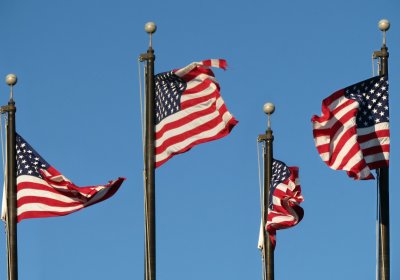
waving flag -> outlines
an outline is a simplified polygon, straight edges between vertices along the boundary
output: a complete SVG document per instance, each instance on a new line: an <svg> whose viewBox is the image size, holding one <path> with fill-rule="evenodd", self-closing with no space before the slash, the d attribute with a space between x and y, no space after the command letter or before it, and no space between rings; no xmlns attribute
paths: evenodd
<svg viewBox="0 0 400 280"><path fill-rule="evenodd" d="M345 170L349 176L357 180L370 179L374 178L370 170L388 166L390 145L388 89L388 81L386 76L378 76L366 80L337 91L327 98L322 101L322 116L313 116L312 120L314 140L318 151L323 161L330 167L335 170Z"/></svg>
<svg viewBox="0 0 400 280"><path fill-rule="evenodd" d="M156 167L160 166L172 157L177 154L183 153L191 149L195 145L218 139L228 135L237 122L228 110L220 94L220 87L210 67L214 67L226 69L226 61L219 59L213 59L200 62L194 62L183 68L159 74L155 76L156 95L156 152Z"/></svg>
<svg viewBox="0 0 400 280"><path fill-rule="evenodd" d="M102 201L114 195L125 179L120 178L105 185L79 187L75 185L44 160L18 133L16 139L17 173L17 218L18 222L24 219L33 218L39 218L61 216L69 214Z"/></svg>
<svg viewBox="0 0 400 280"><path fill-rule="evenodd" d="M274 159L272 166L272 175L270 193L270 203L268 211L267 223L266 227L274 247L276 243L276 230L284 229L295 226L297 224L301 221L304 215L304 210L299 204L304 200L301 194L301 189L299 181L299 171L298 167L289 167L283 162Z"/></svg>

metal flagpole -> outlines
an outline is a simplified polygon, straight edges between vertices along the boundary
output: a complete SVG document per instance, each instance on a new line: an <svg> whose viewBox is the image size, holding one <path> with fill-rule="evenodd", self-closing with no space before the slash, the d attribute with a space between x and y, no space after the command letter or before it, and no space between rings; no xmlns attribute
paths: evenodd
<svg viewBox="0 0 400 280"><path fill-rule="evenodd" d="M6 201L7 205L6 221L7 231L7 240L8 262L8 280L18 280L18 270L17 247L17 198L16 177L17 173L16 168L16 154L15 117L16 109L13 97L13 86L17 83L17 78L13 73L6 76L6 82L10 87L10 98L7 106L1 106L1 113L7 113L7 138L6 155L7 169L6 173L7 179L7 197Z"/></svg>
<svg viewBox="0 0 400 280"><path fill-rule="evenodd" d="M378 202L379 212L378 257L378 280L390 280L390 243L389 210L389 167L382 167L377 170L378 178L379 198ZM379 59L379 75L388 75L388 59L389 55L387 46L386 45L386 31L390 28L390 24L388 20L384 19L378 22L379 29L383 32L383 43L380 51L375 51L373 55L374 57Z"/></svg>
<svg viewBox="0 0 400 280"><path fill-rule="evenodd" d="M145 24L145 30L150 36L149 48L145 54L141 54L139 59L142 61L146 61L146 101L145 108L146 112L145 121L146 122L145 129L145 179L145 228L145 280L156 280L156 240L155 209L155 108L154 103L155 97L154 74L154 62L155 58L154 51L152 47L152 35L156 30L156 25L152 21Z"/></svg>
<svg viewBox="0 0 400 280"><path fill-rule="evenodd" d="M263 108L265 113L268 115L268 123L266 133L262 135L259 135L258 140L259 142L264 141L266 142L266 148L264 151L264 179L263 202L263 215L262 219L263 237L263 248L264 270L264 280L274 280L274 249L268 233L266 230L266 224L268 215L268 211L270 202L270 187L272 176L273 147L273 133L271 128L270 119L270 115L275 111L275 106L271 103L266 103Z"/></svg>

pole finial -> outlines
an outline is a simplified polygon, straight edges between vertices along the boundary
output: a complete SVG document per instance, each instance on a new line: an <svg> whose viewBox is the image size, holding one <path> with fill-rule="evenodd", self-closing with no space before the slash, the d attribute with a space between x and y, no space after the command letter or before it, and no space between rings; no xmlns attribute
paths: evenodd
<svg viewBox="0 0 400 280"><path fill-rule="evenodd" d="M386 31L388 31L390 27L390 23L389 20L385 19L381 19L378 23L378 27L383 33L383 45L386 46Z"/></svg>
<svg viewBox="0 0 400 280"><path fill-rule="evenodd" d="M263 107L263 111L268 115L268 129L272 128L271 127L271 125L270 118L271 114L273 114L275 110L275 106L274 104L269 102L270 103L265 103Z"/></svg>
<svg viewBox="0 0 400 280"><path fill-rule="evenodd" d="M6 83L10 86L10 100L13 100L13 87L17 82L17 76L14 74L8 74L5 79Z"/></svg>
<svg viewBox="0 0 400 280"><path fill-rule="evenodd" d="M5 82L6 80L7 85L12 86L14 86L17 82L17 76L14 74L8 74L6 77Z"/></svg>
<svg viewBox="0 0 400 280"><path fill-rule="evenodd" d="M144 27L145 31L149 34L150 38L149 47L152 47L152 34L156 32L157 28L156 24L153 22L147 22Z"/></svg>

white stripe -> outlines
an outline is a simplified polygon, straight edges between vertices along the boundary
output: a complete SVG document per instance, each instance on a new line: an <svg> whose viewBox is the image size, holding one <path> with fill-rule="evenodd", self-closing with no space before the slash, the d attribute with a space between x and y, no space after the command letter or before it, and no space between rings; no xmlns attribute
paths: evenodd
<svg viewBox="0 0 400 280"><path fill-rule="evenodd" d="M83 208L83 205L80 205L68 207L62 207L50 206L45 204L39 203L26 203L28 204L24 204L19 207L18 208L18 216L22 215L24 213L33 211L44 212L68 213L72 211L75 211L80 209Z"/></svg>
<svg viewBox="0 0 400 280"><path fill-rule="evenodd" d="M384 137L380 138L374 138L368 141L361 143L360 142L361 149L365 149L379 146L388 145L390 144L390 138L388 137Z"/></svg>
<svg viewBox="0 0 400 280"><path fill-rule="evenodd" d="M372 163L378 161L389 160L389 153L387 152L383 152L385 153L380 153L367 156L364 158L367 163Z"/></svg>
<svg viewBox="0 0 400 280"><path fill-rule="evenodd" d="M46 181L38 177L33 176L29 175L21 175L17 177L17 185L21 183L34 183L46 186L53 189L62 191L63 190L67 191L69 189L65 186L61 185L56 185L50 184ZM69 182L71 181L66 181Z"/></svg>
<svg viewBox="0 0 400 280"><path fill-rule="evenodd" d="M281 204L281 199L279 197L273 196L272 197L272 201L273 205L279 206L283 206Z"/></svg>
<svg viewBox="0 0 400 280"><path fill-rule="evenodd" d="M211 67L221 68L220 67L220 59L210 59L211 63Z"/></svg>
<svg viewBox="0 0 400 280"><path fill-rule="evenodd" d="M17 177L17 184L18 184L26 182L32 182L38 184L45 185L49 186L49 184L44 180L38 177L27 175L21 175Z"/></svg>
<svg viewBox="0 0 400 280"><path fill-rule="evenodd" d="M294 216L277 216L272 219L271 223L278 223L276 224L280 223L285 222L295 221L296 220L292 217Z"/></svg>
<svg viewBox="0 0 400 280"><path fill-rule="evenodd" d="M211 80L214 84L218 84L218 83L217 79L213 76L208 75L203 73L201 73L194 78L187 82L186 90L189 90L199 85L205 81L207 80Z"/></svg>
<svg viewBox="0 0 400 280"><path fill-rule="evenodd" d="M25 197L38 197L38 201L41 198L47 198L66 203L80 202L82 201L77 198L71 198L61 193L60 194L56 194L50 191L43 190L39 190L27 188L28 189L23 189L18 191L17 194L17 200L21 199Z"/></svg>
<svg viewBox="0 0 400 280"><path fill-rule="evenodd" d="M204 67L204 65L200 62L192 62L192 63L178 70L174 73L180 77L182 77L188 73L196 67L199 66Z"/></svg>
<svg viewBox="0 0 400 280"><path fill-rule="evenodd" d="M388 130L389 128L389 123L387 122L383 122L381 123L375 124L375 125L371 127L361 128L357 129L357 134L361 136L364 135L368 134L374 131Z"/></svg>
<svg viewBox="0 0 400 280"><path fill-rule="evenodd" d="M168 147L164 152L156 155L156 162L162 161L163 160L168 157L173 153L180 151L184 149L194 142L200 139L209 138L210 138L216 135L225 128L230 119L232 119L232 115L228 112L226 112L223 116L223 122L221 122L215 127L209 130L201 132L200 134L194 135L189 138L184 140L184 141L177 143L176 143L172 146ZM156 142L156 146L158 146L157 141Z"/></svg>

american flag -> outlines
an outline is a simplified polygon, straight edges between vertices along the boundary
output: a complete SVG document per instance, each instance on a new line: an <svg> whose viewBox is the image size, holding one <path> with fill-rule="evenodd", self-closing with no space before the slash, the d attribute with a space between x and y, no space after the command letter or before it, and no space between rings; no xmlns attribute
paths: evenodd
<svg viewBox="0 0 400 280"><path fill-rule="evenodd" d="M272 175L270 191L270 203L268 211L267 223L266 227L273 245L275 246L276 240L276 230L285 229L294 226L300 222L305 214L303 208L299 205L304 199L301 193L301 189L299 181L299 167L289 167L283 162L274 159L272 166Z"/></svg>
<svg viewBox="0 0 400 280"><path fill-rule="evenodd" d="M212 59L199 62L194 62L183 68L159 74L155 76L156 95L156 152L156 167L160 166L176 154L184 153L196 145L221 138L229 134L232 129L238 122L227 109L225 104L220 94L220 87L210 67L214 67L226 69L226 61L221 59Z"/></svg>
<svg viewBox="0 0 400 280"><path fill-rule="evenodd" d="M357 180L374 179L370 169L375 169L389 166L389 160L390 141L389 118L388 87L388 81L387 76L377 76L358 83L337 91L327 98L322 101L322 116L313 116L312 120L314 140L318 151L323 161L330 167L335 170L345 170L349 176Z"/></svg>
<svg viewBox="0 0 400 280"><path fill-rule="evenodd" d="M107 199L115 194L125 179L119 178L104 185L81 187L76 186L42 158L20 135L16 134L16 150L17 172L17 218L18 222L24 219L63 216L69 214ZM6 214L2 213L2 218Z"/></svg>

